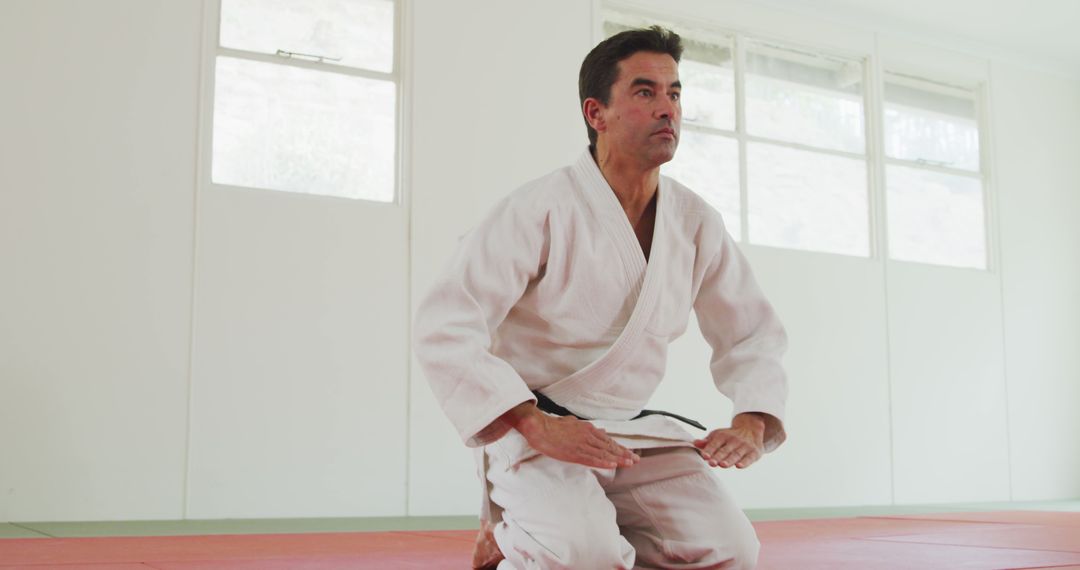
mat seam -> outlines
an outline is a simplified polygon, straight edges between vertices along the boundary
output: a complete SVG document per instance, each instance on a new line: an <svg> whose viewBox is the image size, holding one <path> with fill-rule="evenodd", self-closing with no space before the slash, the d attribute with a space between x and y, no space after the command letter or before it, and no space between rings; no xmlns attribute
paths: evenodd
<svg viewBox="0 0 1080 570"><path fill-rule="evenodd" d="M894 544L915 544L935 546L947 546L967 548L983 548L999 550L1005 550L1035 552L1050 552L1068 554L1072 554L1080 556L1080 552L1076 551L1050 549L1006 547L1000 546L978 545L943 543L927 542L903 540L890 540L886 537L849 537L850 539L857 540L884 542L890 542ZM1032 568L1030 567L1017 567L1020 568ZM1064 564L1067 566L1076 564Z"/></svg>
<svg viewBox="0 0 1080 570"><path fill-rule="evenodd" d="M449 540L457 542L465 542L470 543L474 542L474 538L457 538L445 536L441 536L432 534L427 534L427 532L440 532L438 531L397 531L404 534L421 537L442 539L443 540ZM449 531L452 532L461 532L459 531Z"/></svg>
<svg viewBox="0 0 1080 570"><path fill-rule="evenodd" d="M1044 526L1057 527L1057 525L1050 525L1034 523L999 521L976 521L960 519L921 518L897 518L885 516L868 516L855 518L861 518L896 521L915 521L938 522L960 523L983 524L989 524L1016 525L1042 527Z"/></svg>

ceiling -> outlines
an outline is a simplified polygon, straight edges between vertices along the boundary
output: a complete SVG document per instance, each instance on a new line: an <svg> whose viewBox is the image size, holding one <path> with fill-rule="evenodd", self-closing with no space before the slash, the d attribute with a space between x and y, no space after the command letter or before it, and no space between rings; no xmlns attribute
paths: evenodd
<svg viewBox="0 0 1080 570"><path fill-rule="evenodd" d="M775 0L742 0L747 3L824 16L832 20L864 26L881 31L951 43L960 48L976 49L996 58L1007 58L1070 76L1080 78L1080 0Z"/></svg>

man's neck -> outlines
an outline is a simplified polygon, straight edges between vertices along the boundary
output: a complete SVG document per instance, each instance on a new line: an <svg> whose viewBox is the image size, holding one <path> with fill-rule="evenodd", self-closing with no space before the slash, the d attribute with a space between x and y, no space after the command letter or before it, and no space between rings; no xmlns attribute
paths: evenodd
<svg viewBox="0 0 1080 570"><path fill-rule="evenodd" d="M632 226L636 226L656 194L659 177L659 166L646 168L614 153L600 145L592 149L593 157L605 179L614 192Z"/></svg>

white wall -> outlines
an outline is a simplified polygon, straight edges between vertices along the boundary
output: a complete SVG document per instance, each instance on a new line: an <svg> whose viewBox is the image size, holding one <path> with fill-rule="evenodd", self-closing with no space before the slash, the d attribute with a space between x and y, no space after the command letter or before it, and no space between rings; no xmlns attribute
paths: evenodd
<svg viewBox="0 0 1080 570"><path fill-rule="evenodd" d="M0 521L388 515L405 514L405 434L407 425L408 208L284 193L211 188L199 183L198 134L202 71L203 10L200 2L115 0L90 3L25 1L0 3L0 46L13 57L3 59L0 233L4 278L0 283Z"/></svg>
<svg viewBox="0 0 1080 570"><path fill-rule="evenodd" d="M35 1L0 2L0 50L17 56L0 59L0 320L0 521L464 514L477 511L472 460L437 408L406 346L411 299L425 291L463 233L500 197L523 182L574 159L585 141L576 101L576 68L596 38L592 3L414 0L406 8L406 181L404 204L382 205L280 193L209 188L200 183L199 141L203 15L200 3L161 0ZM858 53L880 52L916 67L942 65L991 79L997 262L990 273L747 246L743 247L791 333L789 442L750 471L721 473L746 508L1080 497L1080 354L1080 266L1075 262L1080 230L1070 214L1080 210L1080 78L1057 77L1016 64L915 45L901 38L735 2L649 0L643 7L736 29ZM731 408L710 386L705 343L692 331L673 346L668 380L655 404L721 424Z"/></svg>
<svg viewBox="0 0 1080 570"><path fill-rule="evenodd" d="M992 68L997 139L998 195L1001 223L1002 290L1011 457L1010 470L1014 500L1038 500L1080 495L1080 415L1076 412L1080 397L1080 258L1080 227L1075 218L1080 206L1080 82L1040 74L1009 64L995 64Z"/></svg>
<svg viewBox="0 0 1080 570"><path fill-rule="evenodd" d="M190 433L186 517L192 518L333 516L405 514L406 481L404 437L408 410L408 210L404 203L385 204L290 193L215 187L209 184L210 145L200 140L200 182L197 186L195 290L190 409ZM207 3L204 53L213 54L216 47L217 1ZM213 70L208 64L203 71L201 109L212 108ZM210 112L201 115L204 133L212 129Z"/></svg>
<svg viewBox="0 0 1080 570"><path fill-rule="evenodd" d="M179 2L2 2L0 10L0 77L0 346L0 520L136 519L181 517L184 491L191 300L196 104L199 58L196 41L201 25L198 9Z"/></svg>

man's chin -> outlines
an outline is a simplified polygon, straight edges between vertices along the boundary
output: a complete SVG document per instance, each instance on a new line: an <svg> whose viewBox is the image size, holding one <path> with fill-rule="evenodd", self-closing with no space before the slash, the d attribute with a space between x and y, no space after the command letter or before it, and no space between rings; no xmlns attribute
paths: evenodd
<svg viewBox="0 0 1080 570"><path fill-rule="evenodd" d="M669 146L655 148L651 154L650 161L654 163L658 166L670 162L674 158L677 145L674 143Z"/></svg>

